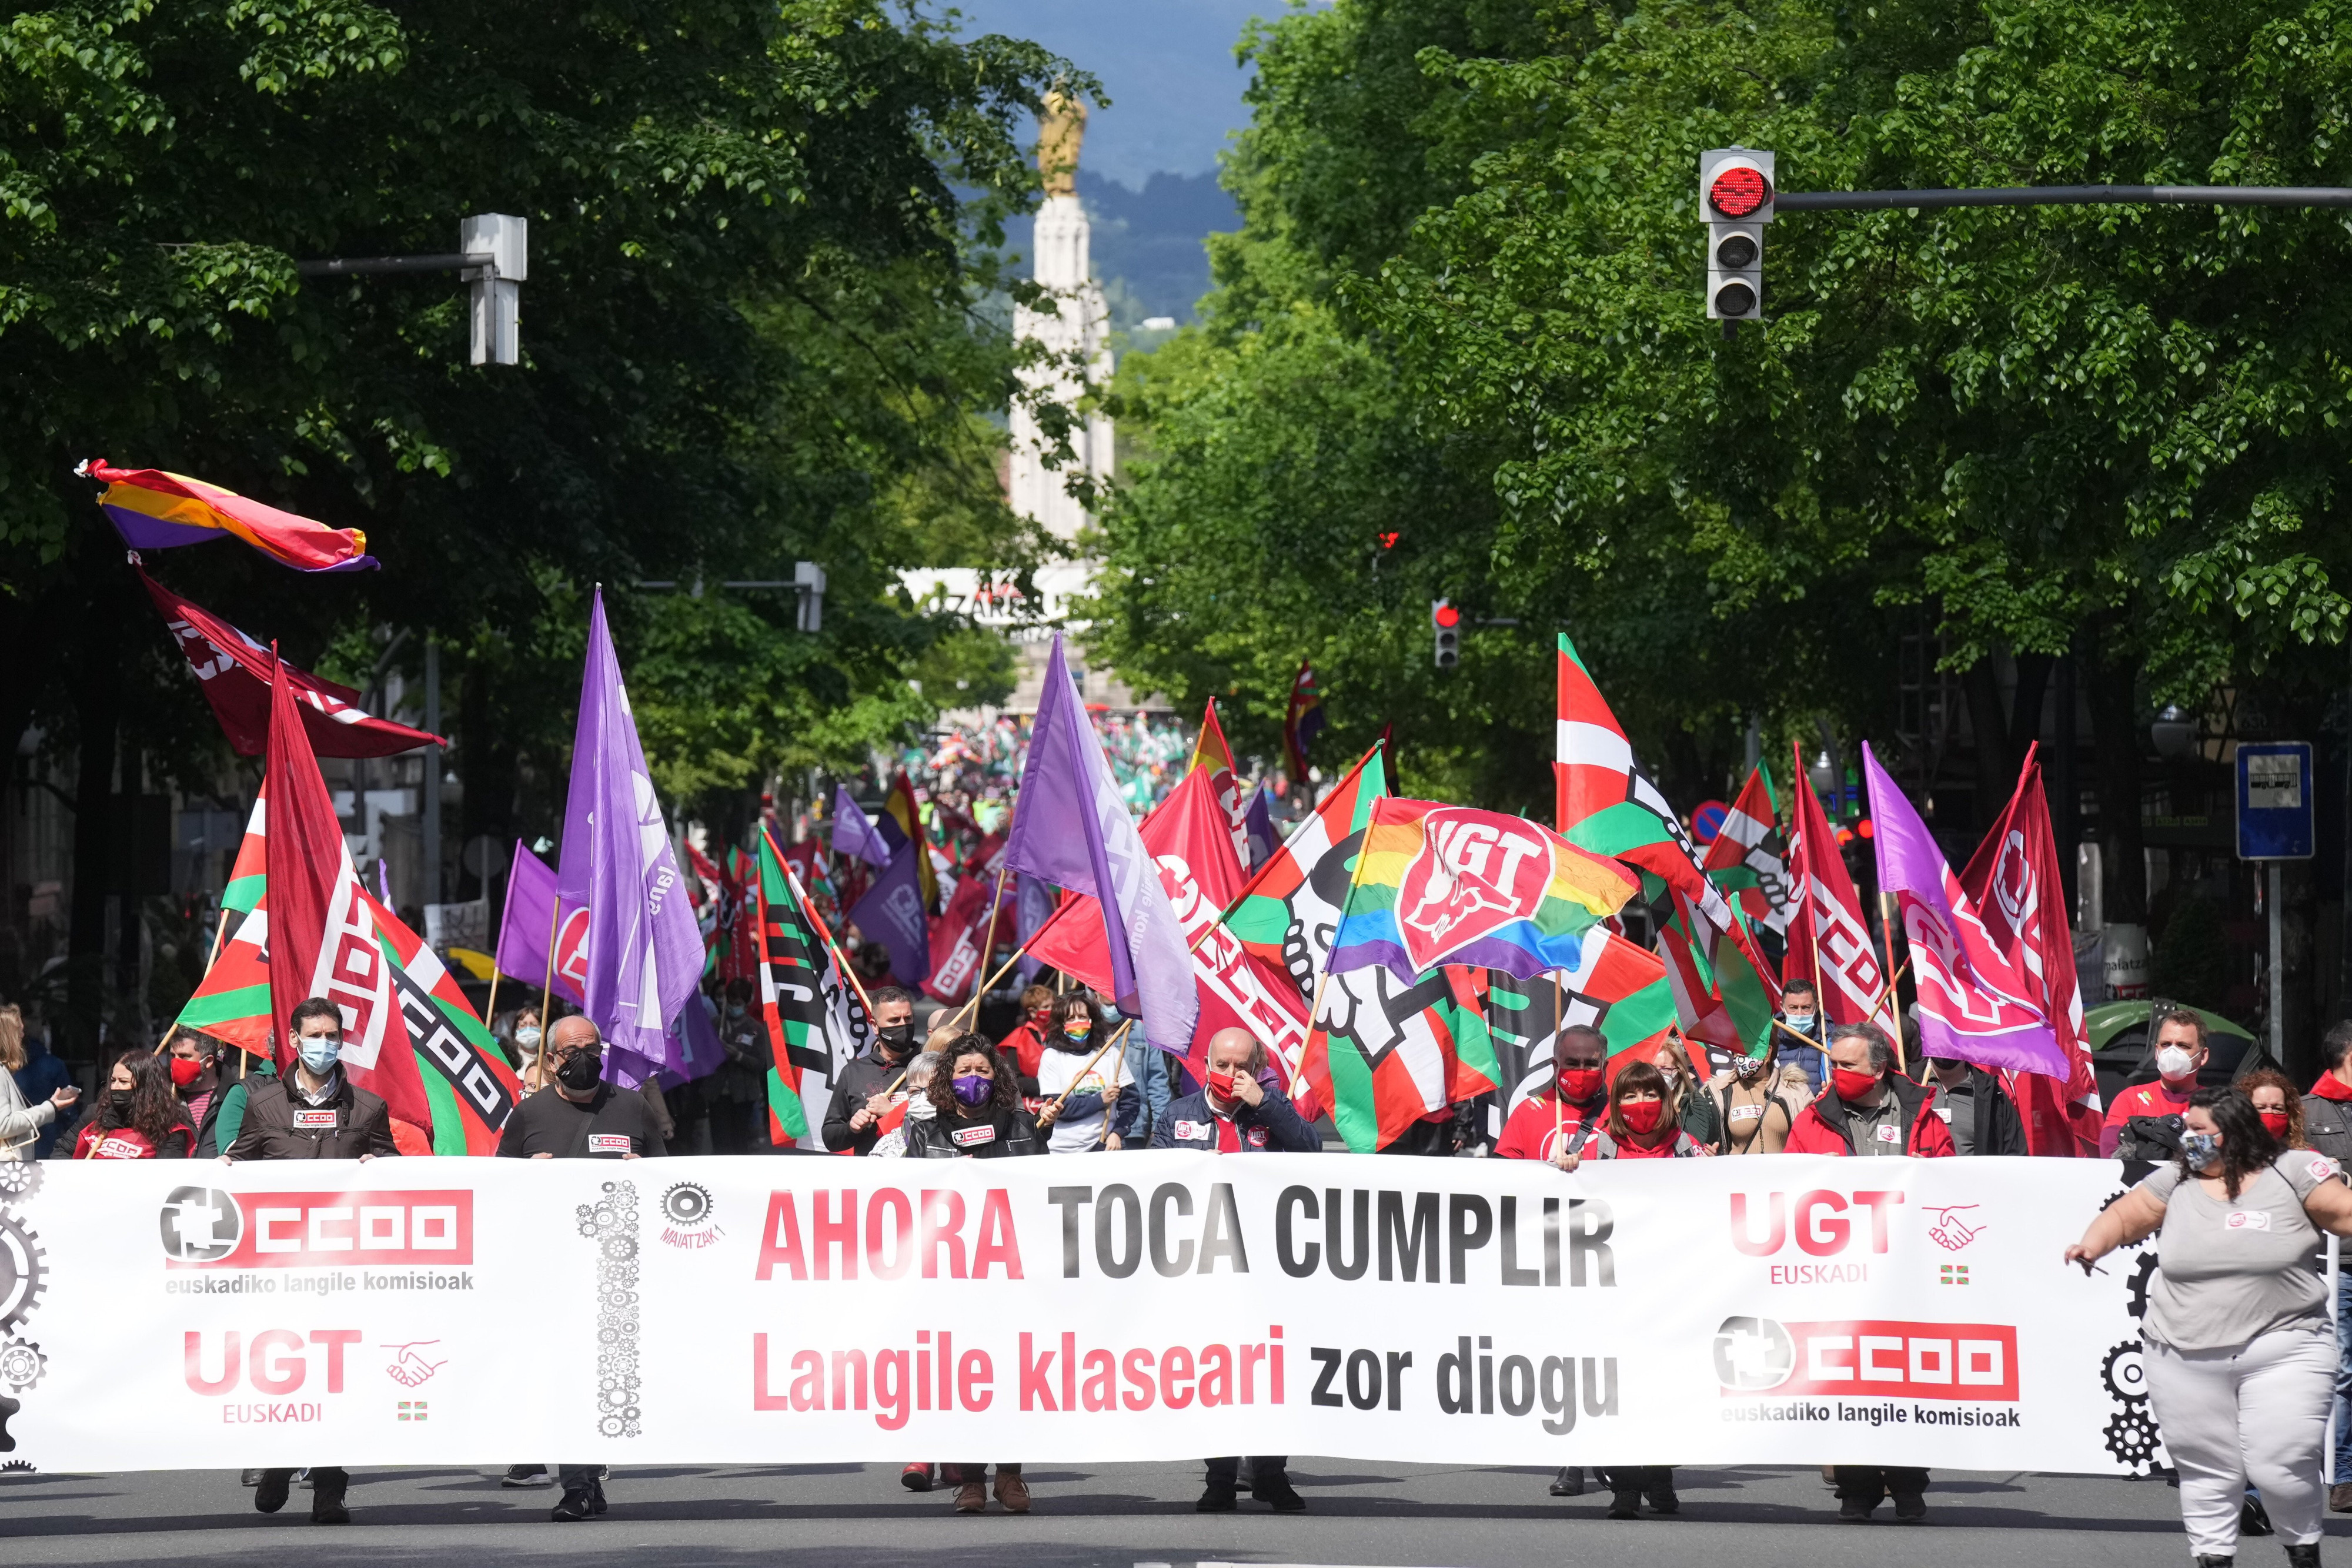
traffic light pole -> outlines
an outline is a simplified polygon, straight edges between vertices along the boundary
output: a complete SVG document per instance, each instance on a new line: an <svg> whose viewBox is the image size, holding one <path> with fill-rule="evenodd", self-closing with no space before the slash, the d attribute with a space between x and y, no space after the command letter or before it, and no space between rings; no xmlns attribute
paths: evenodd
<svg viewBox="0 0 2352 1568"><path fill-rule="evenodd" d="M2107 205L2166 204L2230 206L2352 207L2352 188L2319 187L2096 185L1795 193L1777 192L1773 204L1784 211L1839 211L2094 204Z"/></svg>

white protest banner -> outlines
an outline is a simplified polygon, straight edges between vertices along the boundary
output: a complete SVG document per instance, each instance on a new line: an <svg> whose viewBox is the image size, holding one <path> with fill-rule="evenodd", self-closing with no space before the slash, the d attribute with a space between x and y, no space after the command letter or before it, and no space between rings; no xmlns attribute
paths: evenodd
<svg viewBox="0 0 2352 1568"><path fill-rule="evenodd" d="M535 1454L581 1463L898 1461L909 1452L1101 1463L1264 1450L1396 1461L1534 1465L1868 1462L2141 1474L2158 1458L2132 1317L2153 1254L2126 1251L2088 1278L2059 1256L2122 1181L2116 1164L2081 1160L1748 1158L1591 1166L1573 1175L1519 1162L1171 1152L950 1162L791 1158L95 1164L0 1166L0 1453L47 1470L307 1464L502 1464Z"/></svg>

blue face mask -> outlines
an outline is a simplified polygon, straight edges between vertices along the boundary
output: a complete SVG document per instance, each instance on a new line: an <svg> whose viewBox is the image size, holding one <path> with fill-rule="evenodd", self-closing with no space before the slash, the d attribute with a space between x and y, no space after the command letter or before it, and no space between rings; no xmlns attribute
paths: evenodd
<svg viewBox="0 0 2352 1568"><path fill-rule="evenodd" d="M341 1040L333 1037L319 1037L299 1040L298 1055L303 1066L315 1077L323 1077L335 1067L340 1056Z"/></svg>
<svg viewBox="0 0 2352 1568"><path fill-rule="evenodd" d="M2221 1141L2218 1134L2185 1132L2180 1135L2180 1151L2191 1171L2202 1172L2218 1158Z"/></svg>
<svg viewBox="0 0 2352 1568"><path fill-rule="evenodd" d="M1811 1031L1814 1021L1814 1015L1811 1013L1799 1013L1791 1012L1785 1015L1784 1021L1788 1027L1801 1033L1807 1033Z"/></svg>

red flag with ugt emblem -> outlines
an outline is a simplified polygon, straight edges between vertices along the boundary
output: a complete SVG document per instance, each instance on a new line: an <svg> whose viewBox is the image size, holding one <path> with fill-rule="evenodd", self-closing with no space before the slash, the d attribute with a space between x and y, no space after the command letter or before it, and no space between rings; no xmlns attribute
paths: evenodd
<svg viewBox="0 0 2352 1568"><path fill-rule="evenodd" d="M283 664L272 685L265 789L269 804L266 859L269 907L268 966L271 1019L280 1072L290 1074L295 1057L286 1023L297 1003L322 996L339 1006L345 1028L341 1064L354 1084L384 1098L394 1118L429 1127L434 1120L401 1016L397 994L368 903L304 728Z"/></svg>
<svg viewBox="0 0 2352 1568"><path fill-rule="evenodd" d="M1795 790L1796 840L1790 861L1797 894L1787 929L1787 955L1782 968L1783 984L1801 979L1817 980L1823 1014L1831 1025L1873 1022L1896 1040L1898 1028L1885 973L1833 832L1816 796L1801 781ZM1805 778L1800 756L1795 779Z"/></svg>

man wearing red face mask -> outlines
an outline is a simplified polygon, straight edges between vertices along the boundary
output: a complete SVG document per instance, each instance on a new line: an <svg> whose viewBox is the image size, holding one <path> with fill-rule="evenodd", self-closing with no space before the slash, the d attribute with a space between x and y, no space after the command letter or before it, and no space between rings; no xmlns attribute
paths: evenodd
<svg viewBox="0 0 2352 1568"><path fill-rule="evenodd" d="M1542 1160L1557 1164L1574 1161L1585 1128L1596 1126L1606 1111L1602 1065L1606 1053L1606 1039L1591 1025L1571 1025L1558 1033L1553 1056L1555 1073L1553 1088L1526 1099L1511 1113L1495 1149L1496 1157Z"/></svg>
<svg viewBox="0 0 2352 1568"><path fill-rule="evenodd" d="M1949 1157L1957 1153L1948 1127L1933 1111L1937 1089L1916 1084L1894 1071L1894 1051L1885 1033L1870 1024L1841 1026L1833 1032L1829 1051L1831 1083L1798 1118L1782 1152L1866 1157L1906 1155L1920 1157Z"/></svg>
<svg viewBox="0 0 2352 1568"><path fill-rule="evenodd" d="M170 1043L168 1065L173 1083L181 1100L189 1124L197 1129L198 1142L201 1145L219 1095L218 1042L201 1033L182 1030L173 1034Z"/></svg>

